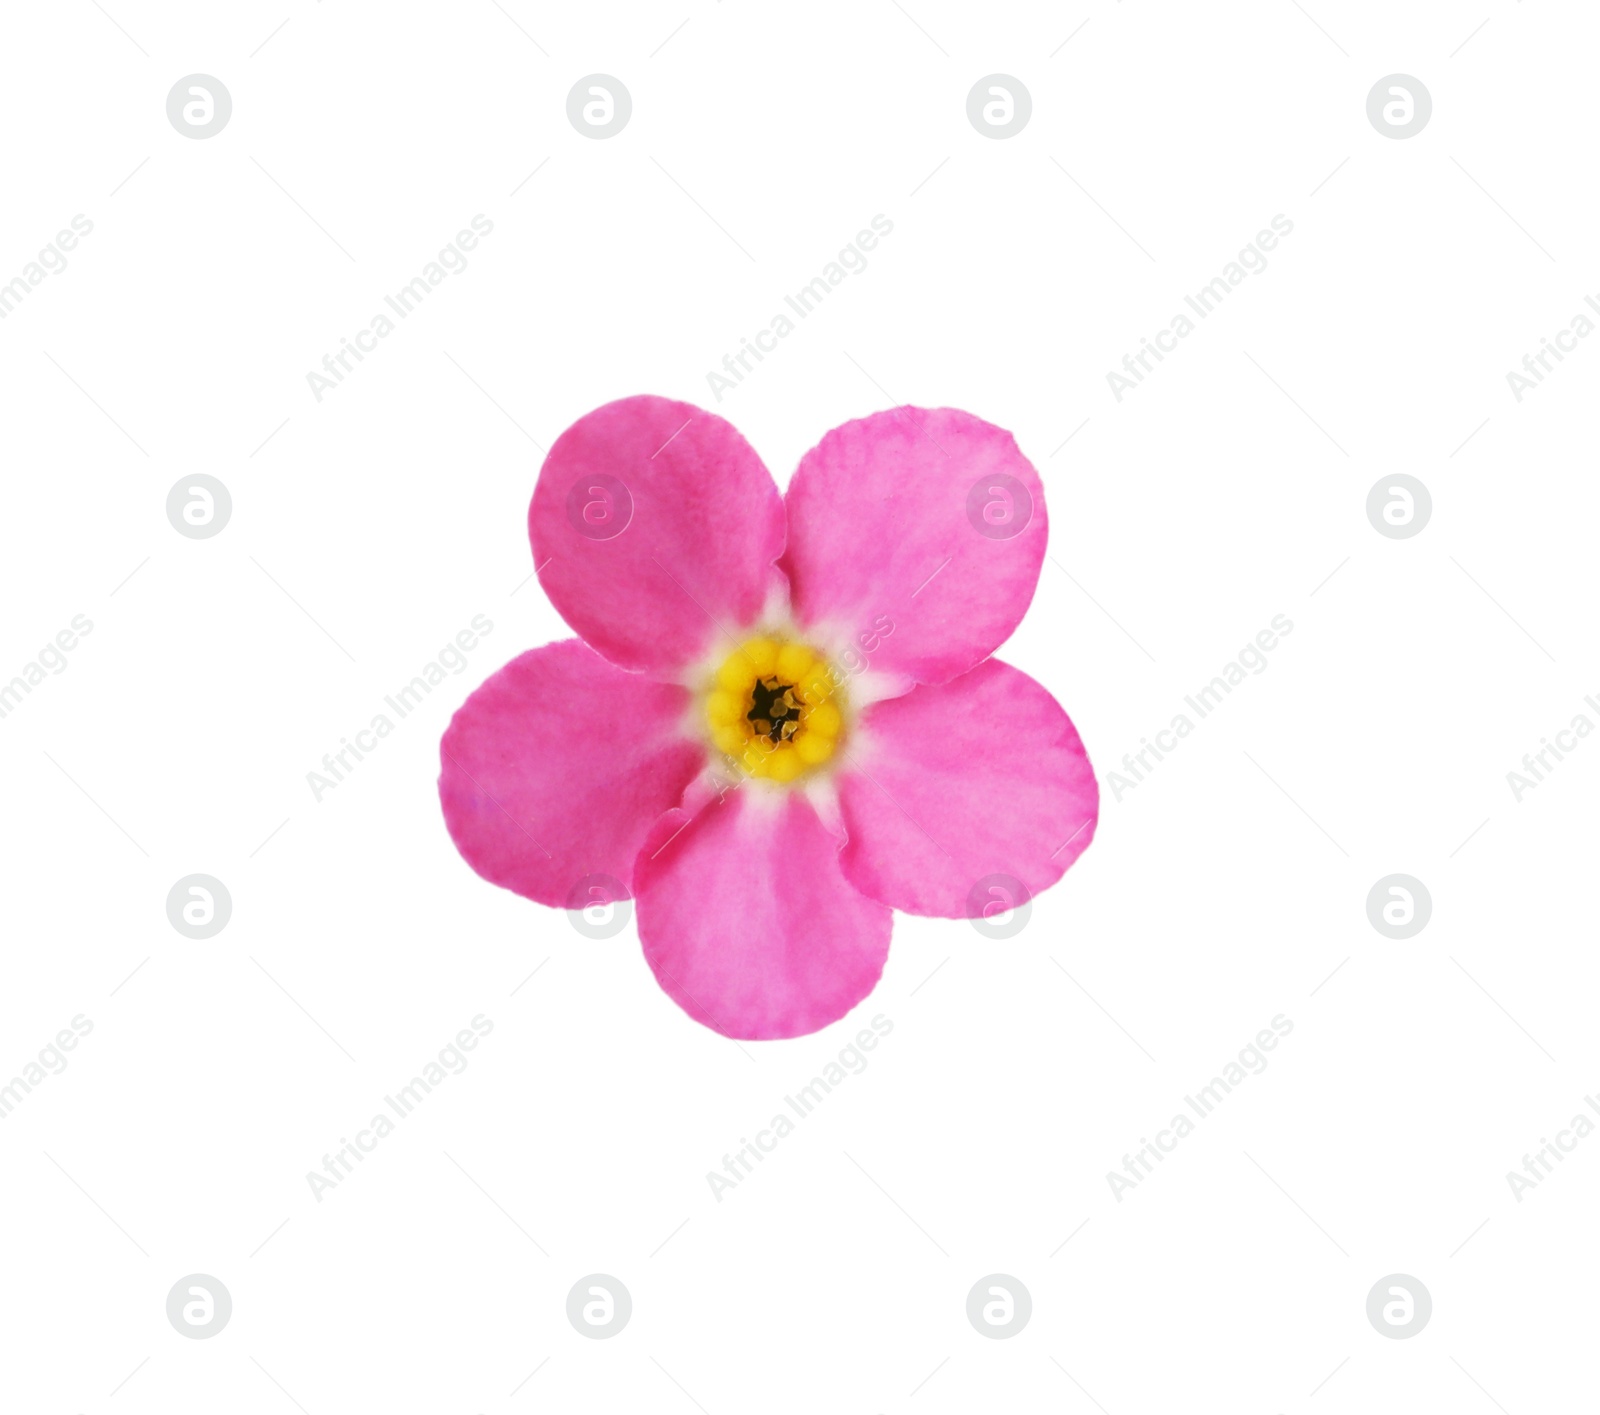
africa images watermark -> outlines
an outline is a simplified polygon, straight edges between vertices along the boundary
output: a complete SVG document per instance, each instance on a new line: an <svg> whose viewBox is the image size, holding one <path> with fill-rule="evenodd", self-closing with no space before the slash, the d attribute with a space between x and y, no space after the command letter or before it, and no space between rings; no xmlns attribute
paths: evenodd
<svg viewBox="0 0 1600 1415"><path fill-rule="evenodd" d="M1541 737L1542 749L1524 755L1521 762L1522 771L1514 769L1507 772L1506 779L1516 802L1520 804L1525 794L1544 782L1548 774L1595 729L1595 722L1582 711L1573 716L1568 727L1555 731L1553 741L1548 737ZM1600 717L1600 701L1593 695L1586 695L1583 703Z"/></svg>
<svg viewBox="0 0 1600 1415"><path fill-rule="evenodd" d="M801 1120L808 1118L819 1104L850 1075L861 1074L868 1066L867 1053L875 1050L881 1040L892 1032L894 1023L880 1012L871 1019L870 1027L859 1030L854 1041L841 1048L836 1059L827 1063L811 1081L783 1099L793 1116ZM753 1172L755 1166L775 1150L779 1142L796 1131L796 1120L781 1110L752 1140L742 1136L739 1149L723 1157L722 1173L708 1171L706 1176L712 1195L719 1204L725 1193L733 1189Z"/></svg>
<svg viewBox="0 0 1600 1415"><path fill-rule="evenodd" d="M470 622L470 626L456 634L406 685L383 700L396 717L392 720L384 711L375 714L367 727L341 739L342 747L323 756L320 770L308 771L306 778L315 801L320 804L325 794L344 781L359 763L395 730L396 722L417 708L433 689L446 681L446 669L454 676L463 673L468 665L466 654L476 647L495 627L484 614L476 614Z"/></svg>
<svg viewBox="0 0 1600 1415"><path fill-rule="evenodd" d="M11 681L0 685L0 719L17 710L24 697L45 681L46 671L57 677L70 665L66 654L77 647L81 639L92 632L94 625L84 614L76 614L67 627L58 632L52 641L44 645L33 660L29 661Z"/></svg>
<svg viewBox="0 0 1600 1415"><path fill-rule="evenodd" d="M70 229L64 228L23 267L21 274L0 285L0 321L12 314L32 290L43 284L47 275L61 274L68 266L67 253L75 249L79 241L94 231L93 222L80 213L71 218Z"/></svg>
<svg viewBox="0 0 1600 1415"><path fill-rule="evenodd" d="M785 305L802 321L823 304L834 289L844 284L848 275L859 275L868 267L867 253L875 249L879 241L894 230L893 222L881 213L872 217L869 229L864 228L813 278L795 293L784 295ZM705 376L716 402L722 402L725 393L733 391L753 369L750 359L760 363L766 354L776 352L780 340L789 336L797 326L787 313L781 311L772 317L766 328L759 330L750 338L741 338L739 350L722 358L723 373L709 370Z"/></svg>
<svg viewBox="0 0 1600 1415"><path fill-rule="evenodd" d="M1294 229L1293 222L1281 213L1272 217L1269 229L1263 229L1212 279L1193 295L1185 294L1184 303L1202 321L1209 317L1248 276L1262 274L1268 267L1267 253ZM1140 337L1140 350L1122 357L1123 372L1108 371L1106 377L1115 401L1120 403L1125 393L1134 391L1153 370L1152 357L1159 365L1167 354L1177 352L1179 340L1188 337L1198 327L1188 312L1180 311L1171 320L1167 329L1159 330L1153 338Z"/></svg>
<svg viewBox="0 0 1600 1415"><path fill-rule="evenodd" d="M384 296L385 303L401 321L408 318L449 275L461 273L468 266L467 253L494 229L494 223L480 212L471 219L470 228L461 229L420 272L394 294ZM325 393L335 390L353 370L352 357L357 364L378 348L378 340L389 336L397 326L387 313L380 312L370 320L368 328L357 331L352 338L341 337L339 350L322 357L323 372L309 371L305 376L315 401L320 404Z"/></svg>
<svg viewBox="0 0 1600 1415"><path fill-rule="evenodd" d="M1159 730L1150 738L1141 738L1141 750L1123 755L1121 771L1111 770L1104 781L1117 801L1145 780L1154 769L1182 740L1195 730L1197 719L1203 719L1216 709L1233 690L1246 681L1247 674L1257 676L1266 671L1270 661L1267 657L1294 628L1293 622L1280 613L1227 663L1212 680L1194 694L1184 698L1185 705L1195 713L1195 720L1182 712L1175 715L1167 728Z"/></svg>
<svg viewBox="0 0 1600 1415"><path fill-rule="evenodd" d="M355 1166L376 1150L379 1142L395 1132L398 1120L408 1119L428 1095L451 1075L458 1075L468 1067L468 1056L493 1029L493 1021L480 1013L473 1017L469 1028L463 1028L394 1095L385 1095L383 1100L390 1113L380 1111L352 1140L341 1136L340 1148L323 1157L322 1172L308 1171L305 1176L315 1202L322 1202L324 1193L335 1188L353 1172Z"/></svg>
<svg viewBox="0 0 1600 1415"><path fill-rule="evenodd" d="M1595 320L1581 310L1571 319L1567 328L1557 331L1553 337L1541 337L1539 351L1524 355L1522 362L1523 373L1512 370L1505 375L1509 389L1516 402L1520 403L1526 394L1540 385L1552 370L1551 361L1563 362L1566 354L1577 352L1579 339L1585 338L1595 330ZM1600 301L1592 293L1584 296L1585 303L1596 316L1600 316Z"/></svg>
<svg viewBox="0 0 1600 1415"><path fill-rule="evenodd" d="M1554 1163L1560 1163L1577 1148L1578 1142L1596 1131L1596 1121L1581 1112L1574 1116L1567 1127L1557 1131L1554 1141L1541 1136L1540 1148L1531 1155L1523 1155L1522 1175L1510 1169L1505 1176L1515 1201L1521 1204L1525 1193L1535 1188L1553 1173ZM1585 1094L1583 1101L1596 1115L1600 1115L1600 1098Z"/></svg>
<svg viewBox="0 0 1600 1415"><path fill-rule="evenodd" d="M72 1018L69 1027L61 1029L51 1042L47 1044L7 1082L0 1086L0 1120L7 1119L26 1096L39 1086L51 1075L58 1075L66 1069L68 1064L66 1053L73 1051L81 1040L92 1032L94 1023L81 1013Z"/></svg>
<svg viewBox="0 0 1600 1415"><path fill-rule="evenodd" d="M1208 1118L1228 1095L1251 1075L1257 1075L1267 1069L1267 1057L1294 1028L1293 1021L1280 1013L1245 1046L1210 1081L1193 1095L1184 1095L1183 1102L1200 1121ZM1141 1136L1139 1149L1123 1157L1123 1172L1107 1171L1106 1179L1118 1203L1145 1178L1197 1128L1196 1120L1180 1111L1152 1141Z"/></svg>

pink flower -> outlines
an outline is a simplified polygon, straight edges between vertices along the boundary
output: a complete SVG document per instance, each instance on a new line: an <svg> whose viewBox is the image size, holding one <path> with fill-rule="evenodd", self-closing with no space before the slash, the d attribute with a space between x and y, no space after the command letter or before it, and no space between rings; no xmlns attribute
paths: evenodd
<svg viewBox="0 0 1600 1415"><path fill-rule="evenodd" d="M989 655L1015 630L1033 596L1048 530L1041 481L1008 433L958 410L898 408L837 427L803 458L784 496L747 441L725 420L687 404L644 395L611 403L583 417L557 440L540 472L528 515L534 562L549 598L580 636L523 653L484 682L456 713L440 744L444 819L463 858L487 880L551 907L633 898L644 953L662 988L694 1019L732 1038L800 1037L838 1020L873 990L887 957L893 912L980 919L1051 886L1092 840L1099 788L1073 723L1042 685Z"/></svg>

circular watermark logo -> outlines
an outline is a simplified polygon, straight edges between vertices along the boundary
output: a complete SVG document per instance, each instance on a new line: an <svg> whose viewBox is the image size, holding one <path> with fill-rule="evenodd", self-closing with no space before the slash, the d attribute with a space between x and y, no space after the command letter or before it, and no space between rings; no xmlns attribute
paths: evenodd
<svg viewBox="0 0 1600 1415"><path fill-rule="evenodd" d="M1392 939L1408 939L1421 932L1431 917L1431 896L1425 885L1414 877L1404 874L1394 874L1382 878L1373 885L1366 899L1367 914L1372 925L1378 932Z"/></svg>
<svg viewBox="0 0 1600 1415"><path fill-rule="evenodd" d="M594 474L580 478L570 489L565 503L568 521L579 534L590 540L609 540L623 533L631 522L634 506L631 492L620 479L606 474Z"/></svg>
<svg viewBox="0 0 1600 1415"><path fill-rule="evenodd" d="M967 916L974 929L984 937L992 939L1007 939L1015 937L1022 932L1031 914L1031 894L1025 885L1015 877L1004 873L994 873L981 878L972 885L967 897Z"/></svg>
<svg viewBox="0 0 1600 1415"><path fill-rule="evenodd" d="M180 134L193 139L202 139L214 136L226 126L231 116L231 95L222 82L207 74L192 74L177 81L167 95L166 108L169 121Z"/></svg>
<svg viewBox="0 0 1600 1415"><path fill-rule="evenodd" d="M567 1296L566 1308L569 1321L580 1334L595 1339L603 1339L615 1336L626 1326L631 1316L631 1297L627 1289L617 1278L604 1274L591 1274L576 1282Z"/></svg>
<svg viewBox="0 0 1600 1415"><path fill-rule="evenodd" d="M1380 1279L1369 1292L1366 1303L1367 1316L1374 1329L1384 1336L1395 1339L1411 1338L1421 1332L1430 1319L1432 1308L1431 1296L1424 1284L1415 1277L1404 1274L1392 1274Z"/></svg>
<svg viewBox="0 0 1600 1415"><path fill-rule="evenodd" d="M230 492L220 480L207 474L194 474L180 479L170 488L166 501L166 512L169 522L180 534L193 539L209 538L218 534L225 528L231 516L232 505Z"/></svg>
<svg viewBox="0 0 1600 1415"><path fill-rule="evenodd" d="M1021 1332L1030 1319L1032 1310L1031 1295L1023 1283L1015 1277L997 1273L981 1278L969 1291L966 1303L967 1316L972 1325L981 1335L995 1339L1011 1338Z"/></svg>
<svg viewBox="0 0 1600 1415"><path fill-rule="evenodd" d="M1408 474L1396 473L1379 479L1370 489L1366 501L1367 516L1374 529L1388 538L1403 539L1417 535L1425 528L1431 518L1432 506L1431 494L1420 480Z"/></svg>
<svg viewBox="0 0 1600 1415"><path fill-rule="evenodd" d="M991 74L977 81L970 90L966 102L966 111L972 126L983 136L994 139L1009 138L1021 132L1031 117L1031 94L1019 79L1005 74Z"/></svg>
<svg viewBox="0 0 1600 1415"><path fill-rule="evenodd" d="M1027 486L1016 478L1006 474L994 474L977 479L969 489L966 504L967 518L973 529L986 538L999 540L1012 539L1028 527L1033 515L1033 498Z"/></svg>
<svg viewBox="0 0 1600 1415"><path fill-rule="evenodd" d="M593 139L611 138L621 132L631 117L631 96L620 80L605 74L592 74L578 80L569 91L566 102L566 110L570 123L580 134Z"/></svg>
<svg viewBox="0 0 1600 1415"><path fill-rule="evenodd" d="M587 875L578 880L569 892L566 906L570 923L577 932L590 939L607 939L616 936L625 929L632 915L632 902L625 887L614 877L603 873Z"/></svg>
<svg viewBox="0 0 1600 1415"><path fill-rule="evenodd" d="M216 1335L228 1324L232 1309L231 1295L225 1285L215 1277L204 1274L192 1274L180 1279L170 1290L166 1300L166 1311L170 1324L181 1334L192 1339L205 1339Z"/></svg>
<svg viewBox="0 0 1600 1415"><path fill-rule="evenodd" d="M1379 80L1368 93L1366 104L1367 115L1372 125L1380 134L1393 139L1411 138L1421 132L1430 119L1432 108L1431 95L1420 80L1405 74L1393 74Z"/></svg>
<svg viewBox="0 0 1600 1415"><path fill-rule="evenodd" d="M193 874L176 881L166 899L166 910L173 927L182 934L193 939L208 939L221 932L231 918L231 896L220 880L206 874Z"/></svg>

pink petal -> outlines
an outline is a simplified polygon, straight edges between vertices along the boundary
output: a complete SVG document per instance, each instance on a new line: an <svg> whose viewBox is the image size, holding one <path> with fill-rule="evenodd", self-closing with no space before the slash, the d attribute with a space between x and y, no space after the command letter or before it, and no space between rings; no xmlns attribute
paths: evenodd
<svg viewBox="0 0 1600 1415"><path fill-rule="evenodd" d="M990 660L946 685L915 687L907 696L877 703L863 713L857 741L839 777L840 812L850 839L841 857L846 876L866 895L906 912L947 917L981 917L986 903L1017 892L1001 883L999 894L990 893L991 876L1005 876L1021 885L1021 902L1054 883L1092 840L1098 813L1098 786L1079 736L1063 709L1038 682L1002 662Z"/></svg>
<svg viewBox="0 0 1600 1415"><path fill-rule="evenodd" d="M726 1036L744 1039L788 1038L812 1033L842 1017L875 987L887 956L892 922L890 910L859 895L839 869L838 839L829 834L804 796L796 792L761 793L749 788L731 791L695 816L676 810L661 818L641 853L635 873L638 927L645 954L662 987L690 1016Z"/></svg>
<svg viewBox="0 0 1600 1415"><path fill-rule="evenodd" d="M482 683L455 714L441 741L440 795L446 823L461 855L485 879L549 906L574 907L574 889L589 876L610 877L607 897L628 898L634 861L652 823L680 802L690 781L704 766L705 751L681 730L689 694L682 688L650 681L615 668L579 640L565 640L522 654Z"/></svg>
<svg viewBox="0 0 1600 1415"><path fill-rule="evenodd" d="M1031 600L1045 550L1047 526L1042 484L1009 433L958 410L905 408L879 413L832 430L802 461L786 493L790 537L782 563L790 579L798 622L826 630L836 645L854 642L875 669L906 674L917 683L942 683L985 659L1016 627Z"/></svg>
<svg viewBox="0 0 1600 1415"><path fill-rule="evenodd" d="M778 576L772 566L784 544L784 512L777 489L760 458L730 423L691 405L648 395L612 402L583 417L559 437L541 469L529 511L529 534L542 585L560 613L579 635L618 666L670 677L705 652L721 624L734 633L757 616Z"/></svg>

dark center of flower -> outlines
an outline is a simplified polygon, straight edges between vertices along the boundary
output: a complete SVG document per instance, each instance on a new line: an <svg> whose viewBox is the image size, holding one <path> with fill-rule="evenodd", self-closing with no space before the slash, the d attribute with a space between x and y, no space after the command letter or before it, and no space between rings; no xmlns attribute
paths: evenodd
<svg viewBox="0 0 1600 1415"><path fill-rule="evenodd" d="M800 704L793 692L794 685L770 676L756 681L752 690L752 705L746 716L756 734L777 743L785 742L794 736L799 727Z"/></svg>
<svg viewBox="0 0 1600 1415"><path fill-rule="evenodd" d="M704 709L709 745L748 776L780 785L794 783L833 758L845 727L843 683L830 664L803 641L757 635L746 640L722 662L704 696Z"/></svg>

